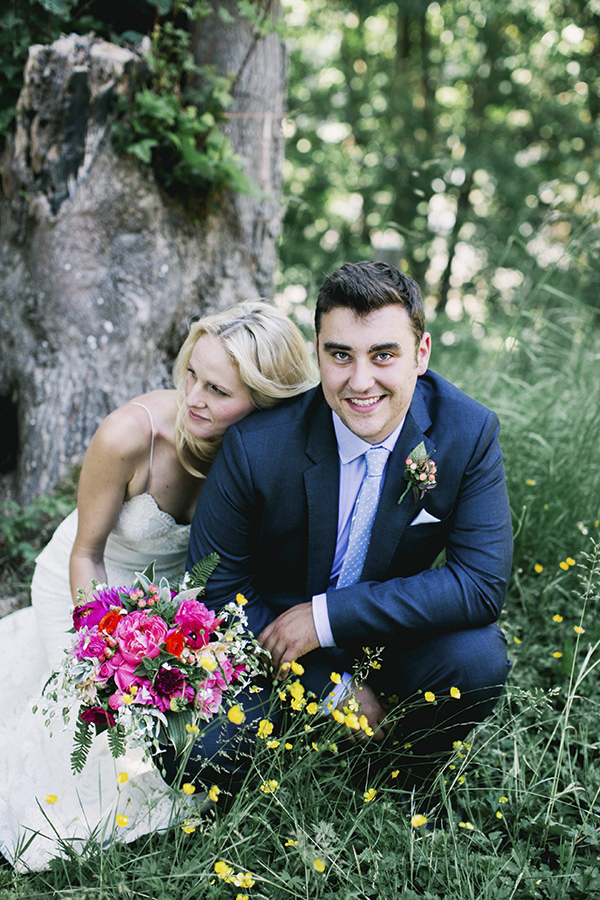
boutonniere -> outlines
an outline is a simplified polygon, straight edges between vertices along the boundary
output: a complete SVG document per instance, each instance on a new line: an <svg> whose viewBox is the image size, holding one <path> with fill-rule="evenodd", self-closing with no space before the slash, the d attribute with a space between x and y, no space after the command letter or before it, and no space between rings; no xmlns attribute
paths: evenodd
<svg viewBox="0 0 600 900"><path fill-rule="evenodd" d="M420 442L410 453L405 462L404 478L407 482L407 487L397 502L400 505L411 487L416 501L422 499L425 493L436 487L436 480L437 466L430 458L431 454L427 454L424 442Z"/></svg>

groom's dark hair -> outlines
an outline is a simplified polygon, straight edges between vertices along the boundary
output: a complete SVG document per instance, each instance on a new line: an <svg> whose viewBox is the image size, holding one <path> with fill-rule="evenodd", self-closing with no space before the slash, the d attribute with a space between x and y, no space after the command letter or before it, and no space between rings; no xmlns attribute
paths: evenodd
<svg viewBox="0 0 600 900"><path fill-rule="evenodd" d="M326 277L318 294L315 313L315 330L318 335L322 317L333 308L348 308L361 317L386 306L397 304L405 308L409 316L418 346L425 329L424 307L419 286L415 281L397 269L383 262L362 261L357 263L347 263Z"/></svg>

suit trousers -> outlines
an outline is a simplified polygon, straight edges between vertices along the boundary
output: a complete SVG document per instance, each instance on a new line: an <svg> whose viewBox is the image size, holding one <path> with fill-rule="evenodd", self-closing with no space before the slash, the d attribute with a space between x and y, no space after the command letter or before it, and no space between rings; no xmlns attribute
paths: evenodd
<svg viewBox="0 0 600 900"><path fill-rule="evenodd" d="M371 670L366 680L389 710L390 728L383 743L373 741L353 747L349 756L354 782L364 789L400 770L394 783L408 790L426 788L452 752L455 741L464 741L470 731L490 714L501 694L509 672L505 636L496 624L484 627L444 633L411 635L410 640L389 645L381 653L381 668ZM178 772L178 762L170 749L162 755L161 766L169 783L177 777L234 791L241 785L250 768L260 719L269 718L278 727L278 714L273 712L270 685L265 679L258 694L247 689L235 698L247 717L242 727L221 718L207 728L196 742L183 772ZM307 688L325 699L334 686L328 678L332 671L340 671L350 660L346 651L320 649L302 658L306 673L301 679ZM435 699L425 699L425 691L433 694Z"/></svg>

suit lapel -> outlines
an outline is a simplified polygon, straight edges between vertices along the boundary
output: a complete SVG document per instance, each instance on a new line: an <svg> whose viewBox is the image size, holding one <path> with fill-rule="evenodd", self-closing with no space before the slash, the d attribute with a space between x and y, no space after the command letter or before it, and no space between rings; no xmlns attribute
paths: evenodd
<svg viewBox="0 0 600 900"><path fill-rule="evenodd" d="M403 477L405 461L409 454L420 443L424 441L427 453L435 451L435 443L424 433L432 426L429 414L419 390L417 381L417 388L403 427L387 467L386 475L374 523L368 552L361 580L380 579L389 566L405 528L415 517L423 506L423 500L416 501L411 488L400 505L398 501L406 489L407 484Z"/></svg>
<svg viewBox="0 0 600 900"><path fill-rule="evenodd" d="M312 596L327 589L335 552L337 530L339 499L339 458L330 409L324 400L316 414L309 433L306 451L313 464L304 472L304 479L308 510L307 596Z"/></svg>

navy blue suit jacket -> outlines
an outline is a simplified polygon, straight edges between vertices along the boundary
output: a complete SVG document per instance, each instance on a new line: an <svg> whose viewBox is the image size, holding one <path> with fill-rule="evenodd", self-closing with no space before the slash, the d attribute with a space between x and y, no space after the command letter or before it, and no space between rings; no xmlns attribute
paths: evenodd
<svg viewBox="0 0 600 900"><path fill-rule="evenodd" d="M249 626L256 635L283 610L325 591L333 636L339 647L351 649L362 644L406 646L430 632L462 630L495 622L504 602L512 555L512 535L496 415L430 370L419 378L405 423L388 465L361 582L338 590L327 590L336 544L339 483L339 462L331 412L319 387L271 410L253 414L229 429L202 491L192 525L187 568L214 550L222 560L210 579L203 600L217 610L241 591L246 597ZM406 457L422 440L437 465L437 487L416 501L411 490L397 503L406 486L403 476ZM423 508L439 523L411 524ZM431 566L445 548L445 563L435 568Z"/></svg>

